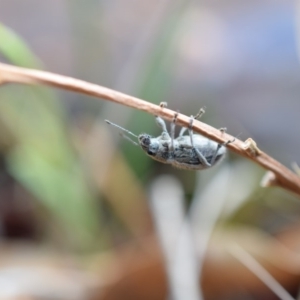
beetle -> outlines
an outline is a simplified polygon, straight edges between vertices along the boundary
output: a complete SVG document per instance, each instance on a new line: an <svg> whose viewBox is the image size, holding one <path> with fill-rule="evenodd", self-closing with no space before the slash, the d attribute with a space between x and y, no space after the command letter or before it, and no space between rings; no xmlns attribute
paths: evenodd
<svg viewBox="0 0 300 300"><path fill-rule="evenodd" d="M135 145L140 146L145 153L153 159L163 163L170 164L180 169L193 170L201 170L210 168L223 159L226 153L226 146L230 143L234 141L234 139L226 142L223 144L219 144L199 134L193 134L193 119L199 119L205 112L204 108L201 108L199 112L194 116L191 116L188 130L190 135L184 135L187 128L182 128L177 138L175 138L175 130L177 117L178 113L175 113L173 120L170 127L170 132L169 134L165 122L160 116L155 116L156 122L162 130L161 136L155 137L145 133L139 134L138 136L126 129L106 119L105 122L120 129L124 132L136 138L138 142L136 142L129 137L120 132L120 135ZM160 107L165 107L166 103L161 103ZM225 132L226 128L221 128L220 131Z"/></svg>

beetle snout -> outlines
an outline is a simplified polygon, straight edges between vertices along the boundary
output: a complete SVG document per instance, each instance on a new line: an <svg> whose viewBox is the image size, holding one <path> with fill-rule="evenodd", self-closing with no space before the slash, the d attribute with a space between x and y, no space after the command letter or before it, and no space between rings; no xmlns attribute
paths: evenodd
<svg viewBox="0 0 300 300"><path fill-rule="evenodd" d="M142 134L138 136L139 143L142 148L146 150L148 149L151 143L151 137L148 135L146 134Z"/></svg>
<svg viewBox="0 0 300 300"><path fill-rule="evenodd" d="M146 151L148 150L151 144L151 136L146 134L140 134L138 137L139 143L143 150L144 149Z"/></svg>

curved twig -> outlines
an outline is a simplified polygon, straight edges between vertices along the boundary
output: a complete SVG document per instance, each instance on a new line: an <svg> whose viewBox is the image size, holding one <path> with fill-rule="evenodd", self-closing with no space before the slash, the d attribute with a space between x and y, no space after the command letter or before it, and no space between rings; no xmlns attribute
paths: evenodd
<svg viewBox="0 0 300 300"><path fill-rule="evenodd" d="M114 90L73 78L48 72L22 68L0 63L0 84L11 83L34 84L42 84L56 87L104 99L144 111L161 117L169 121L173 119L175 111L145 101L119 92ZM249 139L244 142L235 138L235 141L227 145L230 150L246 158L250 159L272 173L274 176L268 176L264 182L264 186L278 186L295 193L300 197L300 178L296 174L268 155L260 150L252 139ZM199 121L195 120L193 124L193 130L202 135L219 143L225 143L233 138L232 136L204 123ZM185 127L189 126L190 117L182 114L178 114L177 121L178 125Z"/></svg>

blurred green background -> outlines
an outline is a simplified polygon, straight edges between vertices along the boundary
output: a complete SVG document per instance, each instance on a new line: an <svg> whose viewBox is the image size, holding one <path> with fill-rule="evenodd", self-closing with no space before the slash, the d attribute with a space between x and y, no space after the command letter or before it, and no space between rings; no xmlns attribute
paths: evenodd
<svg viewBox="0 0 300 300"><path fill-rule="evenodd" d="M243 140L252 137L261 149L289 167L293 161L299 163L300 135L300 86L298 13L296 1L217 1L147 0L73 1L61 0L49 1L27 0L18 1L0 0L0 61L24 67L41 69L85 80L129 94L157 104L165 100L169 107L188 115L195 114L201 107L206 106L206 113L201 120L217 128L227 127L229 133ZM86 262L86 257L106 253L97 270L106 270L102 265L115 260L111 255L124 245L144 245L144 239L158 237L157 215L150 204L154 182L166 174L177 180L181 190L182 215L196 204L198 194L212 188L210 203L224 195L221 205L216 202L214 227L216 222L220 228L248 226L275 235L284 228L298 224L300 209L299 200L287 192L277 189L262 189L259 184L264 172L261 168L229 153L226 160L211 170L200 172L183 171L153 161L138 148L120 138L117 130L106 125L104 120L108 119L138 134L144 132L154 135L160 134L152 115L82 95L45 87L10 85L0 86L0 235L4 244L25 241L35 251L41 247L71 257L85 270L95 263ZM214 179L226 169L225 180L217 187ZM243 299L247 292L236 295L236 291L227 299ZM66 295L82 298L80 292ZM136 295L127 299L147 299ZM160 295L148 299L167 299ZM218 299L217 295L207 299ZM256 297L247 299L267 299Z"/></svg>

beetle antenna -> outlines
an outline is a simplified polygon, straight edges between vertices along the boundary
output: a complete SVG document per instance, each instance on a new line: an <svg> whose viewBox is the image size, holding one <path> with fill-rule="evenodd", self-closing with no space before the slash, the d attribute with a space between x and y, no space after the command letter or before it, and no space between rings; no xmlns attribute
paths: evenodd
<svg viewBox="0 0 300 300"><path fill-rule="evenodd" d="M133 144L137 146L139 146L139 144L132 140L132 139L121 132L119 132L120 136L127 140Z"/></svg>
<svg viewBox="0 0 300 300"><path fill-rule="evenodd" d="M138 136L134 134L130 131L116 124L109 121L110 120L106 120L104 121L110 125L114 126L131 135L138 139ZM130 138L122 133L121 131L120 134L121 136L129 141L135 145L139 146L138 145L138 144Z"/></svg>

